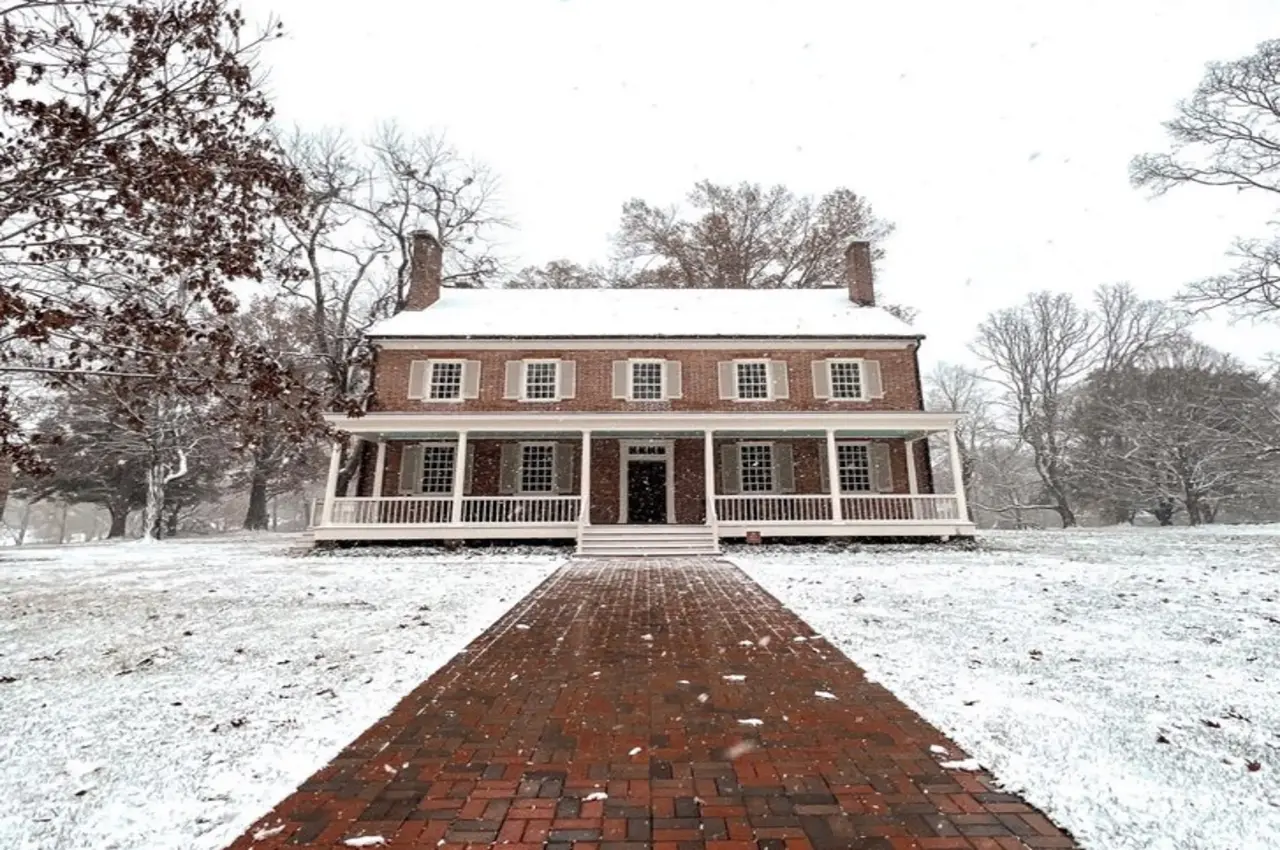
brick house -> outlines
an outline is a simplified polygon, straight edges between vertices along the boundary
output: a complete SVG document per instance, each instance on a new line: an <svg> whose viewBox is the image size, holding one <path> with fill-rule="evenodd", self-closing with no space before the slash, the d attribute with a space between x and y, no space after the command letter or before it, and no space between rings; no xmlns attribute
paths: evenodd
<svg viewBox="0 0 1280 850"><path fill-rule="evenodd" d="M934 494L927 439L930 434L947 434L953 471L957 469L954 428L960 414L924 411L917 357L921 336L875 304L869 243L854 241L846 252L846 287L799 290L441 290L441 248L432 236L418 232L413 242L408 308L369 330L375 352L373 405L363 417L329 414L330 424L363 440L361 468L351 495L335 493L339 459L335 449L323 505L313 529L317 541L562 538L577 540L580 552L715 551L721 539L755 537L951 537L972 535L963 492Z"/></svg>

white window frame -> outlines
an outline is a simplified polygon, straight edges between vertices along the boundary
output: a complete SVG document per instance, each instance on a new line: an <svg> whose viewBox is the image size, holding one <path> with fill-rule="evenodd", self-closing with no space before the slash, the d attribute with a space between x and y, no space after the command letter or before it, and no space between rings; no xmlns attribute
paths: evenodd
<svg viewBox="0 0 1280 850"><path fill-rule="evenodd" d="M652 402L668 400L667 374L667 368L666 361L662 359L646 358L638 358L627 360L627 400L634 402ZM659 396L655 398L637 398L635 394L635 367L642 364L657 365L659 376Z"/></svg>
<svg viewBox="0 0 1280 850"><path fill-rule="evenodd" d="M549 358L545 359L529 359L521 361L520 401L531 403L559 402L563 400L561 394L561 360L557 358ZM549 397L530 398L528 394L530 367L536 365L550 364L554 366L553 386L554 390L553 396Z"/></svg>
<svg viewBox="0 0 1280 850"><path fill-rule="evenodd" d="M733 365L733 379L734 401L739 402L762 402L774 400L773 395L773 388L772 371L769 358L760 359L740 359L731 361ZM764 370L765 396L759 397L745 398L741 397L740 376L739 366L757 364L762 366Z"/></svg>
<svg viewBox="0 0 1280 850"><path fill-rule="evenodd" d="M453 483L456 478L459 453L457 443L450 441L429 441L418 443L422 450L422 467L418 472L417 491L419 495L441 496L450 494L453 490ZM436 490L428 491L425 487L425 478L428 450L448 447L453 453L453 463L450 470L449 487L444 490Z"/></svg>
<svg viewBox="0 0 1280 850"><path fill-rule="evenodd" d="M738 484L738 493L742 495L755 495L776 494L780 493L776 464L777 462L775 441L766 440L755 440L753 441L742 441L737 444ZM764 446L769 447L769 463L770 490L747 490L745 484L745 473L746 469L743 457L743 449L749 447L759 447Z"/></svg>
<svg viewBox="0 0 1280 850"><path fill-rule="evenodd" d="M557 485L557 474L559 466L559 448L556 441L522 441L518 443L519 453L517 460L517 469L515 494L527 496L552 496L558 494ZM550 489L546 490L525 490L525 483L524 454L526 447L547 447L551 448Z"/></svg>
<svg viewBox="0 0 1280 850"><path fill-rule="evenodd" d="M863 358L830 358L825 361L827 373L828 389L828 401L869 401L870 399L867 393L866 370ZM834 368L836 364L854 364L858 367L859 379L859 396L838 396L835 391Z"/></svg>
<svg viewBox="0 0 1280 850"><path fill-rule="evenodd" d="M841 494L864 494L876 492L874 460L871 456L871 442L863 440L837 440L836 445L836 464L837 481L835 485ZM841 446L856 447L861 447L865 453L867 462L867 488L863 490L845 490L840 475L842 471L839 456Z"/></svg>
<svg viewBox="0 0 1280 850"><path fill-rule="evenodd" d="M426 367L427 373L421 401L429 403L455 403L465 401L466 361L461 359L432 359L426 361ZM439 398L433 398L431 394L437 365L456 365L459 370L458 393L455 397Z"/></svg>

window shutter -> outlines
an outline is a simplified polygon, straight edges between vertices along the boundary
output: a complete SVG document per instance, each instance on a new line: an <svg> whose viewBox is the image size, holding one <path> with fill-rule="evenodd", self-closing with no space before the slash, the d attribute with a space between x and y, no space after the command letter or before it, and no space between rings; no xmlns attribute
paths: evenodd
<svg viewBox="0 0 1280 850"><path fill-rule="evenodd" d="M876 360L861 360L861 374L864 396L869 399L883 398L884 394L880 363Z"/></svg>
<svg viewBox="0 0 1280 850"><path fill-rule="evenodd" d="M612 394L614 399L625 399L629 397L630 362L625 360L613 361L612 370Z"/></svg>
<svg viewBox="0 0 1280 850"><path fill-rule="evenodd" d="M465 458L463 491L465 496L471 494L473 490L475 459L475 444L468 443Z"/></svg>
<svg viewBox="0 0 1280 850"><path fill-rule="evenodd" d="M479 397L481 365L481 361L469 360L463 363L462 398L467 399L475 399Z"/></svg>
<svg viewBox="0 0 1280 850"><path fill-rule="evenodd" d="M424 460L423 447L419 444L411 444L405 443L402 448L399 478L399 494L404 495L415 495L421 492L422 479L424 467Z"/></svg>
<svg viewBox="0 0 1280 850"><path fill-rule="evenodd" d="M505 374L505 382L504 399L520 399L523 395L522 383L524 374L523 361L506 361Z"/></svg>
<svg viewBox="0 0 1280 850"><path fill-rule="evenodd" d="M784 361L770 360L768 364L770 376L770 399L789 399L788 363Z"/></svg>
<svg viewBox="0 0 1280 850"><path fill-rule="evenodd" d="M793 452L793 448L791 442L777 442L772 446L774 480L777 491L783 493L794 493L796 488Z"/></svg>
<svg viewBox="0 0 1280 850"><path fill-rule="evenodd" d="M732 361L723 361L718 363L718 372L719 394L720 399L724 400L736 398L735 363Z"/></svg>
<svg viewBox="0 0 1280 850"><path fill-rule="evenodd" d="M721 467L720 471L721 483L721 493L728 495L738 494L740 490L740 458L737 444L731 443L720 446L720 455Z"/></svg>
<svg viewBox="0 0 1280 850"><path fill-rule="evenodd" d="M574 444L570 442L560 442L555 445L556 494L571 494L575 492L575 457Z"/></svg>
<svg viewBox="0 0 1280 850"><path fill-rule="evenodd" d="M818 443L818 453L820 469L820 490L824 493L830 493L828 449L825 439Z"/></svg>
<svg viewBox="0 0 1280 850"><path fill-rule="evenodd" d="M682 362L673 360L669 360L664 362L664 380L665 398L670 399L679 399L683 398L682 383Z"/></svg>
<svg viewBox="0 0 1280 850"><path fill-rule="evenodd" d="M573 399L576 395L576 361L568 360L559 360L558 365L558 394L561 399Z"/></svg>
<svg viewBox="0 0 1280 850"><path fill-rule="evenodd" d="M408 389L408 399L423 399L426 395L430 361L416 360L411 362L409 374Z"/></svg>
<svg viewBox="0 0 1280 850"><path fill-rule="evenodd" d="M515 493L518 487L520 472L521 444L513 442L502 443L499 476L499 494L507 495Z"/></svg>
<svg viewBox="0 0 1280 850"><path fill-rule="evenodd" d="M830 360L816 360L811 363L812 373L813 395L815 399L827 399L831 398L830 373Z"/></svg>
<svg viewBox="0 0 1280 850"><path fill-rule="evenodd" d="M872 487L879 492L893 492L893 485L890 452L890 446L885 443L875 443L869 446L872 471Z"/></svg>

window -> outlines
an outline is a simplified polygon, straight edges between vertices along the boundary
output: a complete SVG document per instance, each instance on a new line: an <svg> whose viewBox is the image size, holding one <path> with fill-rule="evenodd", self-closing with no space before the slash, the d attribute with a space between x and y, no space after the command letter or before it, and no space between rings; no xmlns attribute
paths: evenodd
<svg viewBox="0 0 1280 850"><path fill-rule="evenodd" d="M632 361L630 365L631 369L631 399L636 400L662 400L664 396L664 388L663 375L664 363L660 361Z"/></svg>
<svg viewBox="0 0 1280 850"><path fill-rule="evenodd" d="M861 363L856 360L835 360L829 361L830 377L830 397L834 399L846 399L859 400L863 398L863 384Z"/></svg>
<svg viewBox="0 0 1280 850"><path fill-rule="evenodd" d="M769 374L768 363L764 361L735 362L737 399L766 399L770 398L769 385Z"/></svg>
<svg viewBox="0 0 1280 850"><path fill-rule="evenodd" d="M454 445L424 445L423 450L423 470L421 492L439 494L452 492L455 460L456 454Z"/></svg>
<svg viewBox="0 0 1280 850"><path fill-rule="evenodd" d="M525 363L524 388L524 398L530 400L555 400L559 398L558 383L558 361L530 361Z"/></svg>
<svg viewBox="0 0 1280 850"><path fill-rule="evenodd" d="M434 400L460 399L462 395L463 363L459 361L431 361L429 377L427 398Z"/></svg>
<svg viewBox="0 0 1280 850"><path fill-rule="evenodd" d="M548 444L521 444L520 491L524 493L554 493L555 475L555 446Z"/></svg>
<svg viewBox="0 0 1280 850"><path fill-rule="evenodd" d="M870 454L866 444L837 444L837 454L840 492L849 492L868 491L872 490Z"/></svg>
<svg viewBox="0 0 1280 850"><path fill-rule="evenodd" d="M771 444L763 443L749 444L740 445L739 450L740 472L740 489L742 493L750 493L773 492L775 488L773 469L773 448Z"/></svg>

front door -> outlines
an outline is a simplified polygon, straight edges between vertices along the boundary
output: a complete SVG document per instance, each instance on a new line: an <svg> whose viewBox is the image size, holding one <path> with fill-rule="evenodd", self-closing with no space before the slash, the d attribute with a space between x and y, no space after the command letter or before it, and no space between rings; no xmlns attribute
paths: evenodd
<svg viewBox="0 0 1280 850"><path fill-rule="evenodd" d="M663 524L667 522L666 463L661 461L631 461L627 470L627 523L636 524Z"/></svg>

